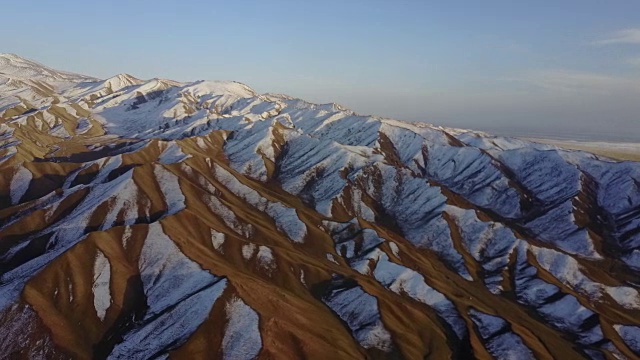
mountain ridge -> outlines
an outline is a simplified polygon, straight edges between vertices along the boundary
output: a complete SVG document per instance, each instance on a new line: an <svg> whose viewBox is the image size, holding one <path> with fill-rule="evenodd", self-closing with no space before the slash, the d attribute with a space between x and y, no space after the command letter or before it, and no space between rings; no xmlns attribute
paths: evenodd
<svg viewBox="0 0 640 360"><path fill-rule="evenodd" d="M124 75L105 80L81 81L61 87L46 84L0 85L0 327L13 335L0 341L0 353L20 358L148 358L152 357L281 358L320 357L357 358L633 358L638 356L640 293L640 165L479 132L359 115L336 104L317 105L286 96L259 94L241 83L205 81L182 83L153 79L144 81Z"/></svg>
<svg viewBox="0 0 640 360"><path fill-rule="evenodd" d="M77 82L83 80L98 80L92 77L69 72L56 70L34 61L25 58L12 53L0 53L0 73L4 76L8 76L26 80L35 80L64 81L64 80Z"/></svg>

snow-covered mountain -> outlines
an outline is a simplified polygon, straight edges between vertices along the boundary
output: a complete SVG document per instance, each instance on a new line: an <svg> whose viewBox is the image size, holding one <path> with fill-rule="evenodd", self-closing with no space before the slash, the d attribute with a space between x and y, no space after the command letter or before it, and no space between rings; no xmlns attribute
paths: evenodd
<svg viewBox="0 0 640 360"><path fill-rule="evenodd" d="M496 358L501 359L638 358L640 350L640 163L616 161L586 153L476 132L360 115L333 104L317 105L283 95L260 94L238 82L202 81L186 84L162 79L143 80L124 74L103 80L57 71L13 55L0 55L0 330L0 354L8 358L111 358L115 359L192 358L250 359L256 358Z"/></svg>

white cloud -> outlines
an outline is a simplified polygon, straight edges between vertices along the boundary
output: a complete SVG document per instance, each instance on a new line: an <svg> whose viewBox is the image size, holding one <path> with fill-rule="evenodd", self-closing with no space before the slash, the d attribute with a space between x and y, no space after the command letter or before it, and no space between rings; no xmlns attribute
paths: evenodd
<svg viewBox="0 0 640 360"><path fill-rule="evenodd" d="M603 45L626 44L640 44L640 28L631 28L618 31L612 34L607 39L598 40L593 42L594 45Z"/></svg>

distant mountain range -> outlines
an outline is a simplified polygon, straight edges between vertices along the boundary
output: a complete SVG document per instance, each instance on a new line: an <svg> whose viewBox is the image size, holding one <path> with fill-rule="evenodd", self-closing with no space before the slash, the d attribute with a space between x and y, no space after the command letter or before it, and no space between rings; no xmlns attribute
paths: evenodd
<svg viewBox="0 0 640 360"><path fill-rule="evenodd" d="M284 95L255 93L249 86L231 81L177 82L163 79L141 80L125 73L105 80L55 70L15 55L0 54L0 353L5 358L43 359L90 358L131 359L298 359L426 358L571 359L619 359L640 357L640 162L621 162L583 152L472 131L359 115L336 104L318 105Z"/></svg>

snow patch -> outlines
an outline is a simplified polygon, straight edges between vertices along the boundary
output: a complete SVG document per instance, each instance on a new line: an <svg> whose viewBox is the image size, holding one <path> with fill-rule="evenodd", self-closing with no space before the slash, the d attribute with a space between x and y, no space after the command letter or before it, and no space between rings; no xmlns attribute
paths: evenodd
<svg viewBox="0 0 640 360"><path fill-rule="evenodd" d="M94 297L94 307L100 320L104 320L107 310L110 306L112 301L110 290L110 279L111 271L110 262L102 252L98 250L93 270L94 276L92 289Z"/></svg>
<svg viewBox="0 0 640 360"><path fill-rule="evenodd" d="M254 253L256 249L256 245L252 243L248 243L250 244L243 245L242 248L242 254L244 259L246 260L250 260L253 256Z"/></svg>
<svg viewBox="0 0 640 360"><path fill-rule="evenodd" d="M178 144L174 142L170 142L166 149L161 153L159 157L158 162L162 164L169 164L178 163L192 156L184 153L181 148Z"/></svg>
<svg viewBox="0 0 640 360"><path fill-rule="evenodd" d="M470 316L477 327L481 337L486 343L486 347L490 354L498 359L512 359L516 360L525 359L535 359L534 355L529 348L525 345L520 337L514 333L508 330L509 326L507 322L499 317L486 314L472 309L470 312Z"/></svg>
<svg viewBox="0 0 640 360"><path fill-rule="evenodd" d="M551 249L541 248L531 246L530 248L539 264L546 270L555 276L558 280L574 289L574 290L584 294L593 300L601 300L602 294L606 292L617 302L622 306L628 309L640 309L640 294L633 288L621 286L617 287L606 286L592 280L583 273L580 269L579 262L570 256Z"/></svg>
<svg viewBox="0 0 640 360"><path fill-rule="evenodd" d="M154 173L157 181L164 196L165 201L167 205L167 211L169 215L174 214L185 208L185 198L181 190L177 176L170 172L160 165L156 165L154 168Z"/></svg>
<svg viewBox="0 0 640 360"><path fill-rule="evenodd" d="M279 230L284 232L290 239L297 243L302 243L307 232L306 226L299 218L295 209L286 207L279 203L275 203L271 202L267 207L266 211L269 216L273 218Z"/></svg>
<svg viewBox="0 0 640 360"><path fill-rule="evenodd" d="M360 345L367 349L372 348L376 348L389 353L393 348L393 342L390 334L381 319L379 311L377 299L373 296L367 293L358 285L351 287L341 287L331 290L328 294L323 297L323 302L329 306L341 319L347 323L354 337Z"/></svg>
<svg viewBox="0 0 640 360"><path fill-rule="evenodd" d="M210 231L211 235L211 239L212 245L214 249L224 254L224 250L222 248L223 244L224 246L225 238L225 234L223 233L218 232L212 229Z"/></svg>
<svg viewBox="0 0 640 360"><path fill-rule="evenodd" d="M389 241L389 245L392 252L394 256L399 258L399 249L398 245L394 242L393 241Z"/></svg>
<svg viewBox="0 0 640 360"><path fill-rule="evenodd" d="M361 262L353 264L353 268L364 274L368 273L368 265L370 260L377 260L373 275L378 282L390 290L398 294L405 294L435 309L438 314L449 323L460 339L464 338L467 331L466 326L456 309L455 305L441 293L426 284L423 276L419 273L413 270L398 264L389 261L388 255L378 249L370 253Z"/></svg>
<svg viewBox="0 0 640 360"><path fill-rule="evenodd" d="M635 353L640 354L640 327L629 325L621 325L617 324L613 326L614 328L622 338L623 340Z"/></svg>
<svg viewBox="0 0 640 360"><path fill-rule="evenodd" d="M339 265L339 264L335 258L333 254L330 253L326 253L326 256L327 260L328 260L333 263L337 265Z"/></svg>
<svg viewBox="0 0 640 360"><path fill-rule="evenodd" d="M19 203L20 199L24 196L28 189L33 176L31 172L23 166L20 166L17 171L14 175L11 181L10 186L10 193L11 203L15 204Z"/></svg>
<svg viewBox="0 0 640 360"><path fill-rule="evenodd" d="M225 308L228 320L222 342L223 359L227 360L246 359L252 359L257 357L262 347L262 341L259 326L259 317L255 310L236 297L232 297L227 304Z"/></svg>
<svg viewBox="0 0 640 360"><path fill-rule="evenodd" d="M269 247L260 245L258 248L257 256L258 264L263 268L269 273L273 271L276 267L275 259L272 251Z"/></svg>
<svg viewBox="0 0 640 360"><path fill-rule="evenodd" d="M300 281L305 287L307 286L305 278L306 278L305 275L304 269L300 269Z"/></svg>

